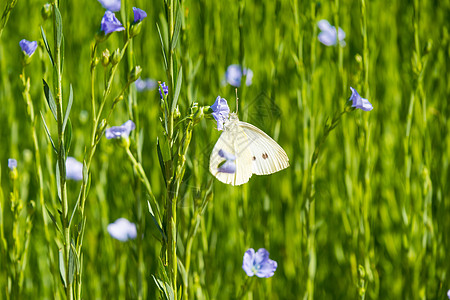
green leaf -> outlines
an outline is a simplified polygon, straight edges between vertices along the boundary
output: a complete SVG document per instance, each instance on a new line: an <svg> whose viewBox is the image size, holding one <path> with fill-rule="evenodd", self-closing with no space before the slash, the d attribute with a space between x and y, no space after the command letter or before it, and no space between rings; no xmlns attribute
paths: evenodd
<svg viewBox="0 0 450 300"><path fill-rule="evenodd" d="M64 132L64 141L65 153L65 157L67 157L70 149L72 137L72 127L70 119L68 121L68 125L65 131Z"/></svg>
<svg viewBox="0 0 450 300"><path fill-rule="evenodd" d="M43 78L44 93L49 107L56 121L57 121L57 109L55 101L48 85L44 79Z"/></svg>
<svg viewBox="0 0 450 300"><path fill-rule="evenodd" d="M167 186L167 182L165 166L163 155L161 150L160 141L159 143L159 138L157 138L157 152L160 166L163 176L164 181L165 183L166 188Z"/></svg>
<svg viewBox="0 0 450 300"><path fill-rule="evenodd" d="M56 174L57 190L58 198L61 204L62 199L61 195L61 191L60 187L61 185L60 178L60 174L59 163L57 159L56 164Z"/></svg>
<svg viewBox="0 0 450 300"><path fill-rule="evenodd" d="M181 66L178 73L176 85L174 96L172 104L171 110L172 114L175 110L177 104L181 89L182 77L182 66Z"/></svg>
<svg viewBox="0 0 450 300"><path fill-rule="evenodd" d="M64 257L62 249L59 249L59 268L61 280L65 288L67 287L66 278L65 279L66 275L64 260Z"/></svg>
<svg viewBox="0 0 450 300"><path fill-rule="evenodd" d="M180 34L181 24L182 26L181 12L179 7L178 7L176 15L175 25L174 34L172 40L171 50L175 49Z"/></svg>
<svg viewBox="0 0 450 300"><path fill-rule="evenodd" d="M60 54L61 64L60 62L61 66L61 75L63 74L64 60L64 56L65 44L65 40L63 35L62 40Z"/></svg>
<svg viewBox="0 0 450 300"><path fill-rule="evenodd" d="M50 217L52 221L55 225L57 229L61 234L62 235L63 233L59 227L56 219L49 209L48 208L46 204L44 204L46 208L47 212Z"/></svg>
<svg viewBox="0 0 450 300"><path fill-rule="evenodd" d="M48 128L44 118L42 112L40 112L42 121L43 121L44 127L48 137L55 152L58 153L58 150L57 150L55 145L52 139Z"/></svg>
<svg viewBox="0 0 450 300"><path fill-rule="evenodd" d="M155 217L154 214L153 210L149 201L150 200L147 200L149 212L150 212L152 219L156 226L159 231L160 232L163 239L163 240L167 240L167 238L165 234Z"/></svg>
<svg viewBox="0 0 450 300"><path fill-rule="evenodd" d="M65 114L63 122L63 126L62 129L64 132L68 119L69 119L69 115L72 107L73 101L73 91L71 83L70 85L69 94L69 98L68 103Z"/></svg>
<svg viewBox="0 0 450 300"><path fill-rule="evenodd" d="M58 6L55 5L53 6L56 19L56 38L57 48L60 48L63 36L63 32L62 19Z"/></svg>
<svg viewBox="0 0 450 300"><path fill-rule="evenodd" d="M156 24L160 40L162 53L164 61L165 70L167 71L168 69L168 63L167 61L165 47L161 33L160 28L158 24Z"/></svg>
<svg viewBox="0 0 450 300"><path fill-rule="evenodd" d="M41 34L44 42L45 48L49 56L49 58L53 66L54 66L54 62L52 56L52 55L47 39L44 31L41 25Z"/></svg>
<svg viewBox="0 0 450 300"><path fill-rule="evenodd" d="M188 279L187 275L186 270L181 260L177 257L177 262L178 269L182 278L185 287L188 283Z"/></svg>
<svg viewBox="0 0 450 300"><path fill-rule="evenodd" d="M71 242L71 245L69 253L69 269L68 278L69 284L72 284L73 282L74 275L75 271L76 251L74 248L73 244Z"/></svg>

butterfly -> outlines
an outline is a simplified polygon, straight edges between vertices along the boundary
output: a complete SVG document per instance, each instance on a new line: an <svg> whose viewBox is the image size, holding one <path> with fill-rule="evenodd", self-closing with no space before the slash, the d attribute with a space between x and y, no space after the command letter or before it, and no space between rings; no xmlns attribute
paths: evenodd
<svg viewBox="0 0 450 300"><path fill-rule="evenodd" d="M248 182L250 178L253 174L260 175L266 175L274 173L289 167L289 159L283 148L268 135L258 128L248 123L240 121L236 113L231 113L225 121L223 125L223 132L214 146L210 159L210 172L220 181L227 184L236 185L241 185ZM230 169L235 172L226 172L230 170L229 165L234 163L234 167Z"/></svg>

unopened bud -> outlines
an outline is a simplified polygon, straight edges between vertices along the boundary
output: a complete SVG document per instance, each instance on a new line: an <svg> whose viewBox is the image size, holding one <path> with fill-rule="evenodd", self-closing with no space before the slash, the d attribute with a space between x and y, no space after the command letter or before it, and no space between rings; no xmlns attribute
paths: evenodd
<svg viewBox="0 0 450 300"><path fill-rule="evenodd" d="M50 3L47 3L42 6L41 11L42 19L43 17L44 21L52 16L52 7Z"/></svg>
<svg viewBox="0 0 450 300"><path fill-rule="evenodd" d="M106 49L102 52L102 56L101 61L103 66L105 67L109 64L110 60L110 53L108 49Z"/></svg>
<svg viewBox="0 0 450 300"><path fill-rule="evenodd" d="M134 82L135 81L139 78L142 71L142 68L139 66L135 66L130 72L128 77L128 81L130 82Z"/></svg>
<svg viewBox="0 0 450 300"><path fill-rule="evenodd" d="M120 52L120 50L118 49L116 49L110 58L110 61L113 66L120 62L121 57Z"/></svg>

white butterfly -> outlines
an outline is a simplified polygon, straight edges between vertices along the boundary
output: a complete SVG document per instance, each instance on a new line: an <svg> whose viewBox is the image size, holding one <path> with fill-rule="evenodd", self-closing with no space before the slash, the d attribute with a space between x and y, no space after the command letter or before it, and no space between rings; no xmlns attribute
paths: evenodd
<svg viewBox="0 0 450 300"><path fill-rule="evenodd" d="M223 132L214 147L210 159L210 172L220 181L227 184L236 185L241 185L249 181L250 177L254 174L261 175L266 175L274 173L289 167L289 159L286 153L281 146L265 133L256 127L248 123L239 121L238 117L236 113L231 113L228 119L225 120L223 127ZM235 172L231 173L224 172L220 172L219 169L224 163L229 163L227 156L224 156L223 151L228 154L235 157Z"/></svg>

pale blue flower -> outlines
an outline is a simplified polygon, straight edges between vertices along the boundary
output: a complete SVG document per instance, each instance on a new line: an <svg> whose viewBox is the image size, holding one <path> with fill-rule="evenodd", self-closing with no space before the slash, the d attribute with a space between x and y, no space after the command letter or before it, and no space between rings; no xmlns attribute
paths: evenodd
<svg viewBox="0 0 450 300"><path fill-rule="evenodd" d="M10 158L9 160L8 158L8 167L11 171L15 169L16 167L17 169L17 160L15 159Z"/></svg>
<svg viewBox="0 0 450 300"><path fill-rule="evenodd" d="M447 295L450 300L450 290L448 290Z"/></svg>
<svg viewBox="0 0 450 300"><path fill-rule="evenodd" d="M273 260L269 259L269 253L265 248L261 248L255 253L254 249L250 247L250 249L246 251L244 255L242 267L246 273L250 277L254 275L261 278L267 278L273 276L275 271L277 268L277 262Z"/></svg>
<svg viewBox="0 0 450 300"><path fill-rule="evenodd" d="M169 89L167 85L166 85L164 81L162 84L161 82L161 86L164 92L164 96L165 94L167 97L169 90ZM163 99L163 95L162 94L161 89L159 86L159 91L161 99Z"/></svg>
<svg viewBox="0 0 450 300"><path fill-rule="evenodd" d="M135 85L138 92L141 92L147 90L152 90L156 88L157 84L157 83L155 80L151 79L143 79L139 78L135 81Z"/></svg>
<svg viewBox="0 0 450 300"><path fill-rule="evenodd" d="M320 42L327 46L332 46L337 44L338 39L339 39L339 43L341 46L345 46L346 44L344 40L345 36L346 36L344 31L340 28L338 29L338 33L336 32L336 28L330 24L327 20L321 20L318 22L318 26L322 31L319 33L318 38Z"/></svg>
<svg viewBox="0 0 450 300"><path fill-rule="evenodd" d="M235 165L236 156L233 156L235 155L229 153L222 149L220 149L218 153L220 157L225 158L226 160L223 164L219 166L218 170L219 172L232 174L236 172L236 163Z"/></svg>
<svg viewBox="0 0 450 300"><path fill-rule="evenodd" d="M143 19L147 17L147 13L139 8L133 7L134 19L134 23L138 23L142 21Z"/></svg>
<svg viewBox="0 0 450 300"><path fill-rule="evenodd" d="M361 97L356 90L351 87L350 87L352 94L349 100L350 101L352 101L352 107L353 107L364 110L365 111L371 111L373 108L372 104L366 99Z"/></svg>
<svg viewBox="0 0 450 300"><path fill-rule="evenodd" d="M20 46L25 55L30 56L32 56L37 48L37 45L38 47L37 41L29 41L25 39L22 39L19 43Z"/></svg>
<svg viewBox="0 0 450 300"><path fill-rule="evenodd" d="M120 218L115 221L115 222L108 225L107 229L110 235L114 238L122 242L124 242L128 240L129 239L135 239L137 235L137 231L136 226L135 224L128 221L128 220L124 218Z"/></svg>
<svg viewBox="0 0 450 300"><path fill-rule="evenodd" d="M120 10L121 6L121 0L98 0L103 7L107 10L114 12L116 12Z"/></svg>
<svg viewBox="0 0 450 300"><path fill-rule="evenodd" d="M112 33L112 32L121 31L125 30L125 29L117 18L116 18L114 13L110 11L106 11L102 19L101 24L101 29L106 35Z"/></svg>
<svg viewBox="0 0 450 300"><path fill-rule="evenodd" d="M230 110L227 103L227 100L218 96L216 99L215 103L210 107L213 111L212 115L217 122L217 127L218 131L223 130L223 124L228 118L228 117Z"/></svg>
<svg viewBox="0 0 450 300"><path fill-rule="evenodd" d="M114 126L105 130L105 137L108 139L118 139L123 138L127 139L128 138L131 131L135 129L135 124L133 121L129 120L120 126Z"/></svg>
<svg viewBox="0 0 450 300"><path fill-rule="evenodd" d="M228 67L226 72L225 75L225 80L231 85L235 87L240 87L241 83L241 79L244 73L245 76L246 74L246 85L249 86L252 84L253 73L252 70L245 68L243 69L243 73L242 75L242 70L241 66L236 64L233 64Z"/></svg>
<svg viewBox="0 0 450 300"><path fill-rule="evenodd" d="M72 157L67 157L66 162L66 178L78 181L83 179L83 164Z"/></svg>

